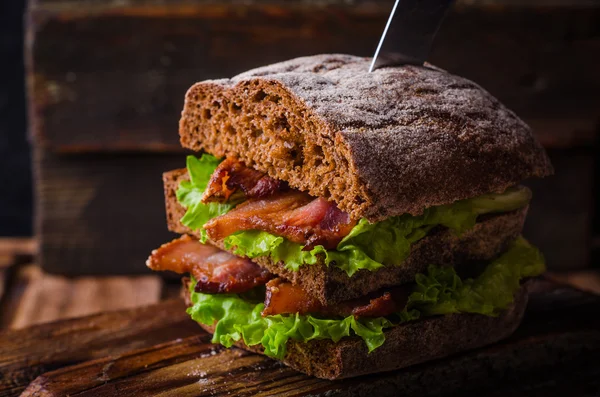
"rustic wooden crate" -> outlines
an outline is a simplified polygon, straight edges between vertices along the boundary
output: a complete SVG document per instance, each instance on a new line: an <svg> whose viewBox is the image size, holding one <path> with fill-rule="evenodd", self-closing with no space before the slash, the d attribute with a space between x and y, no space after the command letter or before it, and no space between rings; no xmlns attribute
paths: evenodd
<svg viewBox="0 0 600 397"><path fill-rule="evenodd" d="M185 164L185 156L176 154L118 153L110 155L102 153L84 153L61 156L50 151L37 149L38 153L36 160L37 228L40 238L41 261L45 270L56 273L81 274L93 274L97 273L118 274L145 271L145 261L151 250L172 239L176 236L167 230L162 181L161 175L164 170L178 168Z"/></svg>
<svg viewBox="0 0 600 397"><path fill-rule="evenodd" d="M49 271L71 274L144 271L143 259L151 248L167 238L160 188L160 172L183 165L184 157L178 145L177 125L185 90L197 80L229 76L252 67L297 56L328 52L341 52L367 56L373 52L392 4L387 0L326 1L280 0L239 2L231 0L179 0L166 3L149 0L109 1L39 0L31 3L28 13L27 52L30 122L35 158L38 228L41 264ZM600 40L597 35L600 6L597 2L556 0L551 2L504 0L458 1L440 32L430 61L479 82L529 122L542 142L559 155L578 146L591 159L600 99L596 93L600 88ZM589 245L589 226L570 222L579 237L569 249L583 252L569 266L584 267ZM531 221L527 232L543 247L555 248L556 236L543 240L545 224ZM573 198L584 214L591 215L591 191L581 188ZM568 154L560 164L575 176L591 174L587 163L570 163ZM541 205L547 194L535 200L551 216L564 210L554 198ZM542 182L534 187L546 191L554 182ZM573 235L569 229L555 231ZM564 190L557 194L573 195Z"/></svg>

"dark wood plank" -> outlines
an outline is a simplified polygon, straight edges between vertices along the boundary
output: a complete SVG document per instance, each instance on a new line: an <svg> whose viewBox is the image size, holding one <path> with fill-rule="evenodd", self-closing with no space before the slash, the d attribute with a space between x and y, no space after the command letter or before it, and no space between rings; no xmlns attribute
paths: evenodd
<svg viewBox="0 0 600 397"><path fill-rule="evenodd" d="M39 263L45 271L72 276L102 274L119 274L150 273L144 264L151 250L176 237L167 230L164 206L164 197L161 175L165 170L185 167L185 155L151 155L124 153L112 156L100 154L86 154L63 156L39 150L36 157L37 182L35 186L37 199L37 229L40 245Z"/></svg>
<svg viewBox="0 0 600 397"><path fill-rule="evenodd" d="M4 267L0 267L0 301L1 303L4 296L8 277L8 266ZM1 321L0 319L0 323L1 325Z"/></svg>
<svg viewBox="0 0 600 397"><path fill-rule="evenodd" d="M185 90L195 81L230 76L253 67L298 56L329 52L341 52L371 56L390 10L390 1L378 0L313 2L301 0L236 2L196 0L170 2L168 6L154 1L93 2L53 1L33 2L29 12L28 71L30 107L36 141L57 151L68 152L122 150L178 151L176 130ZM433 63L478 82L532 124L545 146L556 147L591 144L595 136L600 99L595 94L600 88L600 42L595 29L600 13L599 2L531 1L462 1L454 8L441 29L430 59Z"/></svg>
<svg viewBox="0 0 600 397"><path fill-rule="evenodd" d="M553 281L565 284L574 285L579 289L598 295L600 295L600 271L596 270L589 269L575 272L555 272L549 273L545 276Z"/></svg>
<svg viewBox="0 0 600 397"><path fill-rule="evenodd" d="M58 320L100 313L112 310L130 309L154 304L159 302L162 294L162 281L159 274L139 276L78 277L72 278L48 274L42 271L38 265L30 264L24 266L19 266L13 273L7 293L0 307L0 328L17 329Z"/></svg>
<svg viewBox="0 0 600 397"><path fill-rule="evenodd" d="M177 299L142 308L111 312L70 320L66 320L34 326L23 330L0 331L0 396L10 396L17 395L26 387L29 382L42 373L81 362L109 356L116 356L132 350L146 347L201 333L198 326L189 320L183 302Z"/></svg>
<svg viewBox="0 0 600 397"><path fill-rule="evenodd" d="M37 241L31 238L16 238L6 237L4 238L0 238L0 329L2 329L3 319L2 307L7 298L6 293L9 288L8 284L11 277L11 272L14 266L32 260L33 256L37 251Z"/></svg>
<svg viewBox="0 0 600 397"><path fill-rule="evenodd" d="M600 366L588 364L597 359L600 349L600 297L542 280L532 285L532 300L523 324L511 338L498 344L446 359L413 367L405 370L339 381L331 382L305 376L264 357L235 349L228 350L209 344L209 335L199 335L109 358L88 362L47 373L36 379L25 391L24 396L46 396L81 395L85 396L144 395L178 396L229 395L251 396L258 395L312 396L352 395L359 396L410 395L433 396L471 393L475 395L529 395L533 390L538 394L555 390L579 390L571 385L570 389L565 388L574 380L584 381L588 391L594 387L600 391Z"/></svg>
<svg viewBox="0 0 600 397"><path fill-rule="evenodd" d="M553 150L548 152L556 173L551 177L540 179L530 179L523 183L533 190L533 196L523 231L523 235L527 238L543 252L549 269L566 271L585 268L591 266L590 259L593 215L595 211L594 174L595 153L585 149L574 149L570 150Z"/></svg>
<svg viewBox="0 0 600 397"><path fill-rule="evenodd" d="M20 257L26 257L31 258L37 251L37 243L35 239L27 237L2 237L0 240L0 257L4 257L9 256L17 260Z"/></svg>
<svg viewBox="0 0 600 397"><path fill-rule="evenodd" d="M376 43L361 36L374 37L380 34L383 15L390 7L370 3L361 7L333 6L314 6L297 0L277 3L253 2L238 4L200 1L175 3L166 7L150 3L127 4L124 8L97 4L89 13L73 10L72 3L45 5L41 4L31 10L35 39L31 44L32 111L35 118L41 121L35 129L38 139L60 151L120 150L133 149L158 150L179 150L177 126L185 92L196 80L229 76L259 65L305 54L334 51L371 52ZM83 119L77 115L86 110L85 128L81 128ZM62 42L59 52L55 46ZM65 68L67 58L71 64Z"/></svg>

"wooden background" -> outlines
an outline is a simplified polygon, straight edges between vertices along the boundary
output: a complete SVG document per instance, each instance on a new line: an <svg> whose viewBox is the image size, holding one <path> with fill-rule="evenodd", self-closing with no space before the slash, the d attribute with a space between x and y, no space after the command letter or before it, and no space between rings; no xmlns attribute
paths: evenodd
<svg viewBox="0 0 600 397"><path fill-rule="evenodd" d="M48 271L63 274L133 273L146 271L142 264L149 251L168 239L161 196L160 172L184 165L184 154L178 146L177 126L185 90L196 81L232 75L252 67L297 56L328 52L372 55L391 7L392 0L318 1L294 0L246 1L220 0L175 0L167 3L149 0L108 1L40 0L31 3L27 18L27 71L31 136L34 146L37 231L40 243L40 264ZM544 250L553 269L588 267L593 244L592 219L595 209L593 185L600 102L600 66L600 1L458 0L440 31L430 58L433 63L478 82L523 117L550 152L558 172L555 177L533 182L534 199L525 235Z"/></svg>

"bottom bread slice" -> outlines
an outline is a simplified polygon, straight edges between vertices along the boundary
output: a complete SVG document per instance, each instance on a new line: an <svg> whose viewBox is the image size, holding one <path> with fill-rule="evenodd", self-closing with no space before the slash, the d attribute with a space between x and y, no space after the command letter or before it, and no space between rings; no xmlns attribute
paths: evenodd
<svg viewBox="0 0 600 397"><path fill-rule="evenodd" d="M512 305L496 317L474 314L455 314L430 317L396 326L386 331L384 344L369 354L365 342L360 337L346 337L336 343L330 340L314 340L305 343L291 340L287 344L287 354L282 361L287 365L308 375L331 380L351 377L399 369L491 344L510 336L520 324L528 301L527 284L523 284L516 294ZM235 346L257 353L263 353L262 345L248 346L239 340ZM214 333L214 327L200 324L207 332ZM189 306L189 289L184 289L185 299Z"/></svg>

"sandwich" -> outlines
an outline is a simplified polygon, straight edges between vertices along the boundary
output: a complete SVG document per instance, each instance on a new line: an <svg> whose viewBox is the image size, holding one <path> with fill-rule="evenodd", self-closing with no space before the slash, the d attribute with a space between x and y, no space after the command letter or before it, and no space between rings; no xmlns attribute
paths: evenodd
<svg viewBox="0 0 600 397"><path fill-rule="evenodd" d="M168 228L182 236L154 250L146 263L152 269L183 274L183 293L191 318L213 335L212 342L265 354L309 375L329 380L397 369L493 343L509 336L520 324L527 302L527 280L544 272L543 255L520 235L532 194L521 182L527 178L548 176L554 172L546 153L525 123L477 84L430 65L385 67L368 74L369 59L346 55L319 55L294 59L248 71L232 78L199 82L188 90L179 126L180 143L195 154L187 157L186 167L163 174Z"/></svg>

